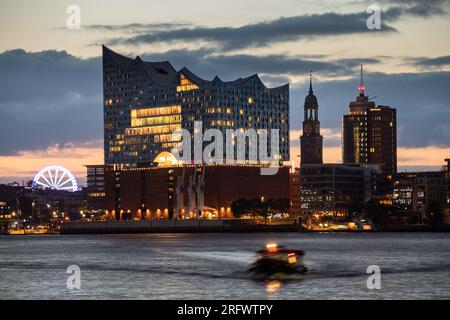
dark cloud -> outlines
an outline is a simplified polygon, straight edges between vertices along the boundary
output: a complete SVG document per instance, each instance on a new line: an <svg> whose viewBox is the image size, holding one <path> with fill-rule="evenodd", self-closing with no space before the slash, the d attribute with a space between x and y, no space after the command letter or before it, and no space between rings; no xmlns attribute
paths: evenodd
<svg viewBox="0 0 450 320"><path fill-rule="evenodd" d="M201 40L220 44L223 49L237 49L251 47L266 46L276 42L290 41L309 37L364 33L375 32L367 29L366 22L368 16L366 12L342 14L331 12L332 13L317 14L289 17L284 17L274 20L251 24L238 27L200 27L182 28L171 30L150 31L131 37L122 37L110 40L109 45L122 44L133 45L144 44L150 44L158 42L193 41ZM394 28L383 23L381 32L388 32L395 31Z"/></svg>
<svg viewBox="0 0 450 320"><path fill-rule="evenodd" d="M169 23L134 23L118 25L107 25L103 24L103 25L99 24L93 25L83 25L83 29L90 30L100 31L121 32L138 32L156 30L168 30L181 28L185 27L192 26L192 24L187 22L171 22Z"/></svg>
<svg viewBox="0 0 450 320"><path fill-rule="evenodd" d="M446 14L446 10L443 9L450 3L450 1L446 0L390 0L384 2L390 5L394 5L385 10L382 15L382 18L390 22L395 21L403 17L409 16L427 18L433 16Z"/></svg>
<svg viewBox="0 0 450 320"><path fill-rule="evenodd" d="M31 53L19 49L0 53L0 117L2 121L0 128L0 155L13 154L18 151L42 149L54 144L63 145L69 143L82 144L89 141L102 139L103 118L102 109L101 58L79 59L64 52L50 51ZM353 63L350 59L325 61L279 55L256 57L245 55L221 56L213 54L207 50L200 49L195 51L182 50L142 56L146 61L170 60L178 69L185 65L206 79L211 79L217 74L225 81L257 72L263 74L262 78L274 86L287 83L287 76L305 75L305 85L291 87L291 126L293 130L300 129L303 103L307 90L307 74L311 68L322 78L335 74L355 75L354 79L322 82L314 81L314 88L319 100L322 126L339 132L341 117L347 110L348 104L357 95L358 75L356 65L362 62L378 63L377 59L357 60ZM450 146L450 104L450 93L447 88L450 81L450 72L397 74L367 73L365 80L369 96L378 96L376 103L391 105L398 108L399 144L403 146L419 147L430 145L441 145Z"/></svg>
<svg viewBox="0 0 450 320"><path fill-rule="evenodd" d="M169 28L156 28L151 24L147 30L144 25L138 24L139 33L131 37L118 37L107 42L111 45L123 44L130 45L151 44L161 42L167 43L180 42L202 41L211 42L217 45L222 49L231 50L253 47L261 47L270 45L278 42L293 41L304 38L309 38L321 36L329 36L366 33L373 34L374 30L367 30L366 22L369 15L364 11L353 13L337 13L333 12L289 17L280 17L279 19L250 24L237 27L227 27L179 26L175 24L170 24ZM382 12L382 29L374 33L397 31L394 27L388 24L399 20L405 17L419 17L426 18L447 13L445 9L450 1L444 0L427 1L413 0L400 0L396 1L381 1L386 7ZM101 26L101 28L114 28L136 30L136 26L132 25L125 26Z"/></svg>
<svg viewBox="0 0 450 320"><path fill-rule="evenodd" d="M450 65L450 55L446 55L448 56L443 56L432 58L415 58L409 59L409 60L408 64L417 66L422 67L441 67Z"/></svg>
<svg viewBox="0 0 450 320"><path fill-rule="evenodd" d="M2 121L0 128L0 154L11 154L24 149L31 150L44 148L52 144L64 144L68 142L77 142L102 139L102 82L101 63L99 58L85 60L74 57L63 51L46 51L35 53L30 53L23 50L12 50L0 54L0 117Z"/></svg>
<svg viewBox="0 0 450 320"><path fill-rule="evenodd" d="M417 17L428 18L433 16L446 14L450 8L450 0L379 0L375 1L371 0L358 0L356 1L350 2L355 5L362 5L367 6L374 5L378 5L384 9L382 13L382 18L390 22L398 20L404 17Z"/></svg>

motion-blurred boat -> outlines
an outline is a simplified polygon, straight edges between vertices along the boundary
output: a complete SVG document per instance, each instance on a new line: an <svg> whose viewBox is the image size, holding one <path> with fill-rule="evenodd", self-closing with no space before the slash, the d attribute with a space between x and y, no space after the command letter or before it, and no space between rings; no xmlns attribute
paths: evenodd
<svg viewBox="0 0 450 320"><path fill-rule="evenodd" d="M285 280L302 279L308 270L303 263L304 252L300 250L291 250L273 243L267 244L264 249L257 251L257 258L248 271L252 274L252 278L264 280L272 280L276 279L281 280Z"/></svg>

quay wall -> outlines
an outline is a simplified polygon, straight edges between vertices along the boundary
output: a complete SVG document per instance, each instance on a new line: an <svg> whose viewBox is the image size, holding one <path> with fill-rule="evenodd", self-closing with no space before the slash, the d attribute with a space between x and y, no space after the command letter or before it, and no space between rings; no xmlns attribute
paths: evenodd
<svg viewBox="0 0 450 320"><path fill-rule="evenodd" d="M299 225L295 219L287 220L277 223L271 223L267 224L242 220L160 220L138 221L109 221L87 222L67 222L62 224L60 230L60 234L104 234L127 233L191 233L224 232L294 232L299 231Z"/></svg>

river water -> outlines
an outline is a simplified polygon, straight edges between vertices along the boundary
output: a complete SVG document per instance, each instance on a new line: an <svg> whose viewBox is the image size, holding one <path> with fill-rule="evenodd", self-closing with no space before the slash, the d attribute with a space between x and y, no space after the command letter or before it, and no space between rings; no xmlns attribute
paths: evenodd
<svg viewBox="0 0 450 320"><path fill-rule="evenodd" d="M267 233L263 234L180 234L25 236L0 236L0 299L450 299L450 233L313 233ZM266 243L273 241L292 249L301 249L306 252L305 263L311 271L303 280L284 283L275 281L257 282L250 279L245 271L253 260L256 252ZM381 268L381 289L367 289L367 268L372 264ZM66 286L69 275L65 272L69 265L77 265L80 269L81 290L71 290Z"/></svg>

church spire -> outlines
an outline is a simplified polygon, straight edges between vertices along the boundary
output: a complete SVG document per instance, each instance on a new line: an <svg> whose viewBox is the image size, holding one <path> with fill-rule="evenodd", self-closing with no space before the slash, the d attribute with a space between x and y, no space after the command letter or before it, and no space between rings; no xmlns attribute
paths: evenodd
<svg viewBox="0 0 450 320"><path fill-rule="evenodd" d="M360 93L360 96L364 96L365 94L365 89L363 77L363 66L361 63L360 74L360 87L359 85L358 89Z"/></svg>
<svg viewBox="0 0 450 320"><path fill-rule="evenodd" d="M320 124L318 110L319 107L317 98L314 94L312 85L313 71L310 71L309 78L309 93L305 96L304 110L303 133L300 138L301 150L301 164L319 164L323 163L323 138L320 134Z"/></svg>

